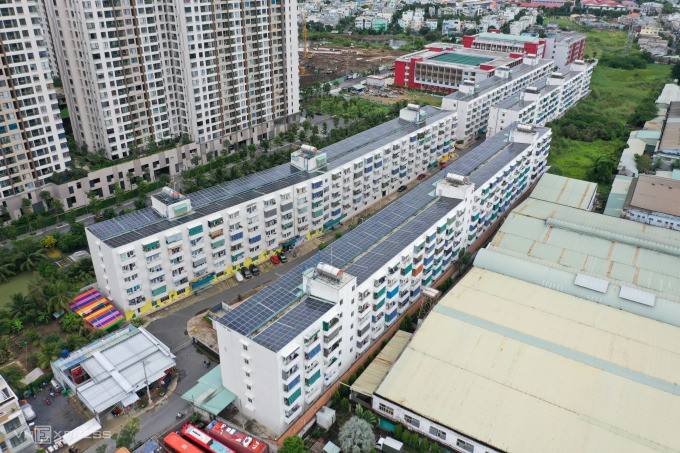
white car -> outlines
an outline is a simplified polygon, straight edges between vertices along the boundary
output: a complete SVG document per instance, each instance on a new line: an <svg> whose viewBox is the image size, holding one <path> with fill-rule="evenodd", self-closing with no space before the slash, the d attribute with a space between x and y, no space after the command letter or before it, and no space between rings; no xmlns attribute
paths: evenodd
<svg viewBox="0 0 680 453"><path fill-rule="evenodd" d="M31 405L27 403L21 405L21 409L25 418L28 423L36 418L36 414Z"/></svg>
<svg viewBox="0 0 680 453"><path fill-rule="evenodd" d="M244 278L240 271L239 273L238 271L234 274L236 281L240 283L244 281Z"/></svg>

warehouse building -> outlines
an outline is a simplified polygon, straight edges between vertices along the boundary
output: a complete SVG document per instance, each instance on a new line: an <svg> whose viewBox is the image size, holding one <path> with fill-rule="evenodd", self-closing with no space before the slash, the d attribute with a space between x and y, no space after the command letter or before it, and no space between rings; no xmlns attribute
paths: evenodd
<svg viewBox="0 0 680 453"><path fill-rule="evenodd" d="M436 281L464 250L493 225L545 170L551 135L550 129L512 125L392 203L310 259L302 263L214 322L218 337L223 386L237 396L240 411L280 435L375 342L379 341L388 327L398 322L402 314L421 297L422 292Z"/></svg>
<svg viewBox="0 0 680 453"><path fill-rule="evenodd" d="M615 452L676 451L680 448L680 436L673 424L680 412L680 390L676 377L680 369L680 279L677 274L680 258L675 251L680 234L586 211L576 196L562 202L545 201L559 197L554 190L543 187L539 198L532 196L511 212L489 246L478 252L474 267L433 309L374 393L371 405L381 418L381 426L391 430L397 422L455 452Z"/></svg>
<svg viewBox="0 0 680 453"><path fill-rule="evenodd" d="M320 150L307 146L292 154L290 163L185 196L169 188L152 197L152 207L89 226L86 231L99 288L128 318L157 309L212 283L228 277L244 266L263 261L284 246L289 246L313 237L362 211L450 156L454 152L455 113L428 107L410 106L402 110L400 117Z"/></svg>
<svg viewBox="0 0 680 453"><path fill-rule="evenodd" d="M487 136L493 135L514 122L521 122L527 124L543 125L560 117L580 100L590 94L590 82L595 63L588 63L581 61L577 61L562 70L553 72L549 75L540 79L528 86L524 90L509 97L491 106L489 112Z"/></svg>
<svg viewBox="0 0 680 453"><path fill-rule="evenodd" d="M622 217L638 222L663 228L667 228L680 231L680 180L666 178L650 175L641 175L631 181L625 201Z"/></svg>
<svg viewBox="0 0 680 453"><path fill-rule="evenodd" d="M531 57L524 57L522 64L510 68L504 67L495 69L493 76L480 82L469 79L462 82L458 88L458 91L443 98L441 107L445 110L456 111L459 120L455 139L467 142L487 132L490 112L492 106L523 90L553 73L553 63L548 60L541 60Z"/></svg>

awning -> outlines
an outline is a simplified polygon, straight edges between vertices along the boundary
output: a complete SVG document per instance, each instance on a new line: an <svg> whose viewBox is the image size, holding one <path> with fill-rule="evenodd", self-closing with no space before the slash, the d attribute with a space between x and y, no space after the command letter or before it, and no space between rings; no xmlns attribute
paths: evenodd
<svg viewBox="0 0 680 453"><path fill-rule="evenodd" d="M33 370L24 377L21 381L24 385L28 385L30 384L45 374L44 373L40 368L36 368Z"/></svg>
<svg viewBox="0 0 680 453"><path fill-rule="evenodd" d="M296 244L297 240L297 237L295 237L281 243L281 246L285 247L288 246Z"/></svg>
<svg viewBox="0 0 680 453"><path fill-rule="evenodd" d="M67 432L63 435L62 439L67 446L72 446L81 440L93 434L101 429L101 425L94 418L83 424L79 426L72 430Z"/></svg>
<svg viewBox="0 0 680 453"><path fill-rule="evenodd" d="M343 215L335 219L331 220L325 223L324 225L324 229L327 229L332 227L336 225L342 221L346 216L347 215Z"/></svg>
<svg viewBox="0 0 680 453"><path fill-rule="evenodd" d="M202 377L198 380L198 384L193 387L181 397L196 407L205 411L212 415L218 415L236 399L236 395L231 392L222 386L221 366L216 366Z"/></svg>
<svg viewBox="0 0 680 453"><path fill-rule="evenodd" d="M196 280L191 282L191 284L192 288L196 288L204 285L209 283L213 279L214 275L214 272L206 275Z"/></svg>
<svg viewBox="0 0 680 453"><path fill-rule="evenodd" d="M125 407L129 406L133 404L140 399L136 393L132 393L127 395L121 400L121 404Z"/></svg>

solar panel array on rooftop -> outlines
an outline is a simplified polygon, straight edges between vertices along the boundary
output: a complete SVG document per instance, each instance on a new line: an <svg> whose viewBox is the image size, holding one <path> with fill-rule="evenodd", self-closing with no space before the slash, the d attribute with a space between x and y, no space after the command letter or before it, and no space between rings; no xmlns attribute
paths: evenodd
<svg viewBox="0 0 680 453"><path fill-rule="evenodd" d="M146 208L136 212L89 226L89 231L111 247L118 247L201 218L259 197L268 193L273 193L311 178L311 174L296 169L287 163L188 195L192 203L193 213L171 220L163 219L153 208ZM426 105L423 109L427 116L425 124L416 125L395 119L360 133L322 149L326 154L328 162L327 170L331 170L351 161L373 149L376 149L412 132L452 114Z"/></svg>
<svg viewBox="0 0 680 453"><path fill-rule="evenodd" d="M277 280L220 318L219 322L245 336L250 336L301 298L306 297L302 287L302 275L305 270L315 267L320 261L342 269L365 252L369 251L346 271L351 275L360 274L363 279L370 277L370 268L378 269L394 256L386 256L401 250L456 206L461 201L441 198L425 209L415 218L404 224L409 218L432 202L434 185L448 173L472 177L477 185L482 184L495 175L497 171L487 170L485 164L489 163L494 169L501 168L513 159L520 148L524 149L527 145L509 143L510 128L488 139L472 151L453 162L445 169L393 202L314 256L292 268ZM259 338L267 338L261 335L272 327L270 326L253 338L259 343ZM289 329L293 323L288 322L295 310L291 310L286 316ZM298 331L292 338L302 331Z"/></svg>
<svg viewBox="0 0 680 453"><path fill-rule="evenodd" d="M439 62L457 64L471 66L477 66L492 60L494 59L489 57L484 57L472 55L468 55L453 53L445 53L438 55L431 58L428 60Z"/></svg>
<svg viewBox="0 0 680 453"><path fill-rule="evenodd" d="M333 304L312 297L308 297L265 329L254 338L257 343L271 350L278 351L289 343L298 335L309 327L332 308Z"/></svg>

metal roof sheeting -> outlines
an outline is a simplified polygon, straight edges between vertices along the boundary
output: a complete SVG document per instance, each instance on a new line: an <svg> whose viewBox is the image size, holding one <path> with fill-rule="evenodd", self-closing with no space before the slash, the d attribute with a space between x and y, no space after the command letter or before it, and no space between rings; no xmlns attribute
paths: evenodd
<svg viewBox="0 0 680 453"><path fill-rule="evenodd" d="M395 334L371 363L352 385L351 390L355 392L371 397L388 373L394 363L406 347L413 334L399 330Z"/></svg>
<svg viewBox="0 0 680 453"><path fill-rule="evenodd" d="M588 210L591 205L596 193L597 184L550 174L544 174L536 186L531 195L534 198L580 209Z"/></svg>
<svg viewBox="0 0 680 453"><path fill-rule="evenodd" d="M606 451L629 452L680 451L680 433L675 426L680 413L680 328L482 269L474 268L439 303L425 320L378 389L376 394L426 418L500 450L511 452L587 452Z"/></svg>

